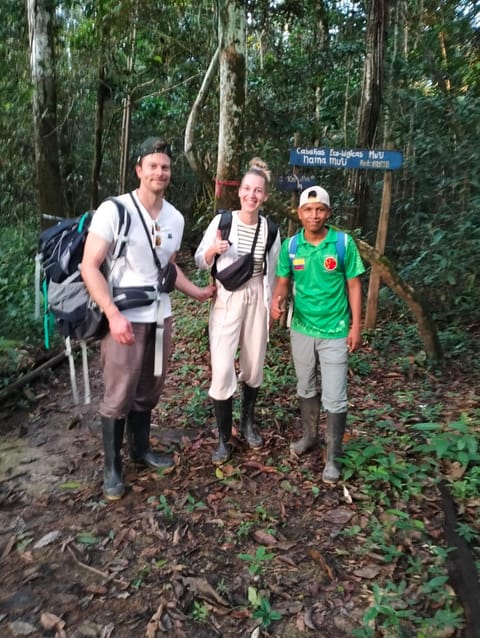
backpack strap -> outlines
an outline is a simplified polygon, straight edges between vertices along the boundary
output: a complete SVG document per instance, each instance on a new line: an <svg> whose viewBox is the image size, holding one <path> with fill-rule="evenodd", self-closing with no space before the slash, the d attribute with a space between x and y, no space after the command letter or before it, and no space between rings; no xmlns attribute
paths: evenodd
<svg viewBox="0 0 480 638"><path fill-rule="evenodd" d="M232 222L232 210L220 210L216 212L220 215L220 219L219 223L218 228L221 232L222 239L227 240L229 236L231 228Z"/></svg>
<svg viewBox="0 0 480 638"><path fill-rule="evenodd" d="M293 264L296 254L298 243L299 233L297 233L290 237L288 245L288 250L290 262L291 269L293 272Z"/></svg>
<svg viewBox="0 0 480 638"><path fill-rule="evenodd" d="M131 220L130 215L125 206L115 197L109 197L108 200L113 202L116 206L118 211L118 221L116 241L112 256L114 262L123 255L127 244L127 238L130 227Z"/></svg>
<svg viewBox="0 0 480 638"><path fill-rule="evenodd" d="M264 274L266 273L267 267L267 261L266 257L272 246L274 242L278 232L278 225L269 217L265 217L267 224L267 235L266 246L264 256Z"/></svg>
<svg viewBox="0 0 480 638"><path fill-rule="evenodd" d="M230 234L231 227L232 221L232 211L230 210L223 209L216 212L220 215L219 223L217 229L221 231L221 236L223 240L227 240ZM212 277L216 277L217 270L216 265L219 255L215 255L211 269L211 273Z"/></svg>
<svg viewBox="0 0 480 638"><path fill-rule="evenodd" d="M341 231L337 231L336 243L335 245L339 264L342 270L345 270L344 266L345 262L345 255L348 238L347 233ZM297 233L290 238L288 246L288 250L291 268L293 271L293 262L295 258L298 244L298 240L300 233Z"/></svg>
<svg viewBox="0 0 480 638"><path fill-rule="evenodd" d="M345 271L345 266L344 268L345 260L345 255L347 243L347 234L342 231L336 231L337 233L336 246L336 250L339 263L343 271Z"/></svg>

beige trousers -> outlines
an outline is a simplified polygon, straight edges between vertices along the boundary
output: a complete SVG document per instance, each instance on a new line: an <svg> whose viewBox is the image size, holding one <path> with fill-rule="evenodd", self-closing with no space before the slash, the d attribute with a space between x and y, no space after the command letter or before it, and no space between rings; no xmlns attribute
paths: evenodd
<svg viewBox="0 0 480 638"><path fill-rule="evenodd" d="M231 293L227 293L223 289L219 290L211 310L209 320L209 330L212 378L209 394L214 400L226 400L234 394L237 386L236 363L237 352L239 349L238 366L239 371L238 380L252 387L259 387L263 380L263 370L268 337L267 310L264 302L263 277L258 276L251 279L241 288Z"/></svg>

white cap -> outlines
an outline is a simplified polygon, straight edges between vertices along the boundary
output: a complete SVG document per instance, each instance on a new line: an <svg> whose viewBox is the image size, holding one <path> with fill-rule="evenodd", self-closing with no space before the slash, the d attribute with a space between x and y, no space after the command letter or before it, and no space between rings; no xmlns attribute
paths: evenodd
<svg viewBox="0 0 480 638"><path fill-rule="evenodd" d="M310 203L320 203L324 204L330 208L330 200L329 195L327 191L321 187L317 186L312 186L302 191L300 197L299 204L298 208Z"/></svg>

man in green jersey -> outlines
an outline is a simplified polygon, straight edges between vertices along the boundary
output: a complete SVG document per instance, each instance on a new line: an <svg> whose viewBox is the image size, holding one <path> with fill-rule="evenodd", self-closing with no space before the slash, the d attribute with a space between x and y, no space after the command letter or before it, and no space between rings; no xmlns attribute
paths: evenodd
<svg viewBox="0 0 480 638"><path fill-rule="evenodd" d="M301 454L316 446L318 439L318 427L320 412L320 402L317 392L317 372L319 368L321 379L321 401L327 413L326 462L322 477L326 483L336 483L340 476L338 458L341 454L347 414L347 391L348 353L354 351L361 343L361 317L362 297L360 276L365 270L355 242L349 235L345 235L345 254L340 257L338 253L337 231L325 225L331 214L330 199L327 191L318 186L313 186L301 192L298 215L303 227L296 239L293 253L291 238L283 242L276 270L277 280L272 298L271 315L273 319L279 319L284 314L291 281L293 285L294 310L290 328L292 353L297 379L297 393L299 397L303 429L303 437L289 446L292 452Z"/></svg>

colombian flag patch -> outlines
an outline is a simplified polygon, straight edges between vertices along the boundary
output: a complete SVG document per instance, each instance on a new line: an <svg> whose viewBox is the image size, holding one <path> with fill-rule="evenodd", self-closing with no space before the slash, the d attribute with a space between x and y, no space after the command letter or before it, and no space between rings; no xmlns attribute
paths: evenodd
<svg viewBox="0 0 480 638"><path fill-rule="evenodd" d="M303 258L295 258L293 261L293 270L304 270L305 268L305 259Z"/></svg>

